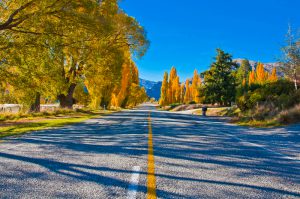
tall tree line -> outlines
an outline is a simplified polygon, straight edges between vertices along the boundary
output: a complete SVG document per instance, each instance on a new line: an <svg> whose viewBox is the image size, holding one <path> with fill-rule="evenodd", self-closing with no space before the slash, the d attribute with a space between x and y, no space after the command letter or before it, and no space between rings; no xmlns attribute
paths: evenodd
<svg viewBox="0 0 300 199"><path fill-rule="evenodd" d="M256 67L253 70L248 60L244 59L240 65L233 61L231 55L220 49L216 49L217 54L214 61L208 70L199 75L197 70L195 70L193 78L185 81L185 83L180 84L176 69L172 67L169 78L167 71L165 72L162 84L161 91L160 105L167 105L177 103L204 103L224 105L228 106L238 98L248 92L250 86L263 85L269 83L275 82L279 79L277 75L277 69L273 68L271 72L266 71L262 63L258 63Z"/></svg>
<svg viewBox="0 0 300 199"><path fill-rule="evenodd" d="M164 76L161 89L161 96L159 102L162 106L171 104L182 103L200 103L200 94L201 80L200 75L199 75L197 70L194 71L194 75L192 79L193 80L186 80L185 83L180 83L180 78L177 73L176 67L172 67L170 73L170 77L166 71L164 74Z"/></svg>

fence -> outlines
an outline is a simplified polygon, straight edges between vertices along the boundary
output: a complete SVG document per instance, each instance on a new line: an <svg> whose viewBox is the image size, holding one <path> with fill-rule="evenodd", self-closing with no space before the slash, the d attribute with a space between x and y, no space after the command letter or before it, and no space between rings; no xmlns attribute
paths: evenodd
<svg viewBox="0 0 300 199"><path fill-rule="evenodd" d="M54 111L60 108L59 104L43 104L45 105L41 105L40 108L41 111Z"/></svg>
<svg viewBox="0 0 300 199"><path fill-rule="evenodd" d="M0 104L0 113L17 113L21 111L22 107L21 105L17 104Z"/></svg>
<svg viewBox="0 0 300 199"><path fill-rule="evenodd" d="M0 113L17 113L21 111L22 109L22 105L18 104L0 104ZM58 109L59 109L59 104L45 104L40 106L41 111L54 111Z"/></svg>

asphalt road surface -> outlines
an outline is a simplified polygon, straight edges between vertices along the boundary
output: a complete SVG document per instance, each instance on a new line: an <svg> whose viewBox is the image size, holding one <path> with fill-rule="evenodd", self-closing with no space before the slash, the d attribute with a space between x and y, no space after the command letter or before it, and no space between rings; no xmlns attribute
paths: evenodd
<svg viewBox="0 0 300 199"><path fill-rule="evenodd" d="M219 198L300 198L300 126L296 125L288 127L272 129L255 129L240 127L226 123L225 119L180 114L156 111L152 105L146 104L135 110L120 112L97 119L92 119L82 123L61 128L41 131L14 138L7 138L0 143L0 198L148 198Z"/></svg>

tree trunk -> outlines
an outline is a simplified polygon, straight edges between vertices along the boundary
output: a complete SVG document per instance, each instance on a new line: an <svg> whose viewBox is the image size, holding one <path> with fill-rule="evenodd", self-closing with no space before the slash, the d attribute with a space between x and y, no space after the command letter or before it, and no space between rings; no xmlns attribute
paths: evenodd
<svg viewBox="0 0 300 199"><path fill-rule="evenodd" d="M30 106L30 108L29 112L40 112L40 98L41 96L39 92L36 92L35 98L35 102Z"/></svg>
<svg viewBox="0 0 300 199"><path fill-rule="evenodd" d="M293 73L294 77L294 79L295 89L298 90L298 87L297 82L298 84L297 77L296 68L294 68L294 73L293 71L294 75Z"/></svg>
<svg viewBox="0 0 300 199"><path fill-rule="evenodd" d="M74 92L77 85L78 84L72 83L69 88L68 91L67 95L61 94L58 96L58 100L60 101L60 106L61 108L65 108L72 109L73 108L73 104L75 104L75 99L73 97Z"/></svg>

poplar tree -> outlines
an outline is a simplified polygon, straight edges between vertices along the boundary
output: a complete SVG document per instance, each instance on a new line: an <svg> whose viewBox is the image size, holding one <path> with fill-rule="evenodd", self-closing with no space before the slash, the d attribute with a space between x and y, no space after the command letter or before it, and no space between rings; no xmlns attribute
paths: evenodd
<svg viewBox="0 0 300 199"><path fill-rule="evenodd" d="M188 80L186 80L185 85L185 92L184 99L184 103L189 104L187 103L191 102L192 96L191 97L191 92L190 81Z"/></svg>
<svg viewBox="0 0 300 199"><path fill-rule="evenodd" d="M178 103L180 102L180 95L181 95L180 91L181 93L180 88L180 81L179 76L175 76L177 77L174 79L173 85L173 89L174 97L175 101L173 102Z"/></svg>
<svg viewBox="0 0 300 199"><path fill-rule="evenodd" d="M195 101L197 103L201 102L200 101L200 95L199 91L201 83L201 80L197 70L195 68L192 82L192 90L191 94L194 102Z"/></svg>
<svg viewBox="0 0 300 199"><path fill-rule="evenodd" d="M175 67L173 66L171 69L170 74L168 88L169 89L168 92L168 100L170 104L175 102L176 101L175 97L176 93L176 87L172 85L175 83L175 80L177 76L177 71Z"/></svg>
<svg viewBox="0 0 300 199"><path fill-rule="evenodd" d="M265 84L268 78L268 73L269 72L265 71L264 66L262 63L258 63L257 67L256 68L256 83L261 84Z"/></svg>
<svg viewBox="0 0 300 199"><path fill-rule="evenodd" d="M249 75L249 80L248 84L250 85L255 84L256 80L255 75L255 70L252 70Z"/></svg>
<svg viewBox="0 0 300 199"><path fill-rule="evenodd" d="M278 79L277 75L277 71L276 67L272 69L271 75L270 75L268 80L271 82L276 82Z"/></svg>
<svg viewBox="0 0 300 199"><path fill-rule="evenodd" d="M168 97L168 74L166 71L164 74L164 78L162 83L161 92L159 103L162 106L164 106L168 104L168 99L167 101Z"/></svg>
<svg viewBox="0 0 300 199"><path fill-rule="evenodd" d="M184 102L185 90L185 85L183 82L180 86L180 103L183 103Z"/></svg>

